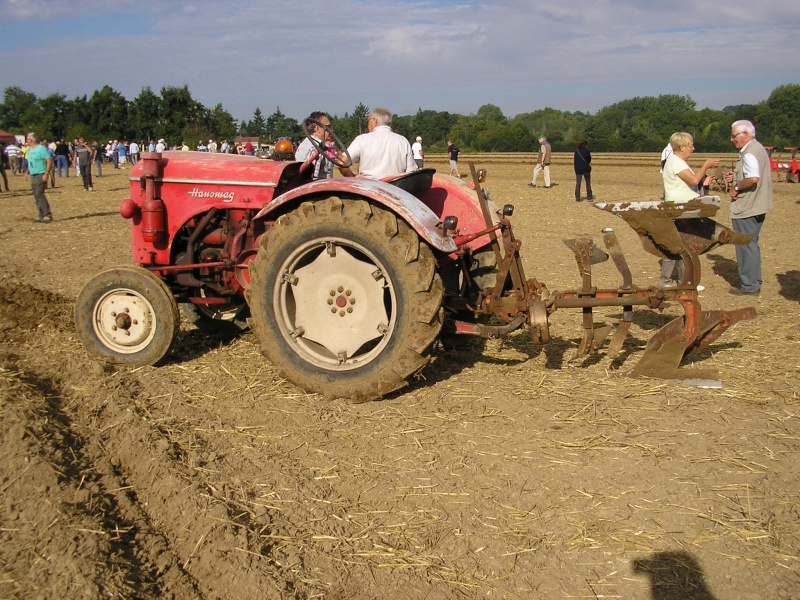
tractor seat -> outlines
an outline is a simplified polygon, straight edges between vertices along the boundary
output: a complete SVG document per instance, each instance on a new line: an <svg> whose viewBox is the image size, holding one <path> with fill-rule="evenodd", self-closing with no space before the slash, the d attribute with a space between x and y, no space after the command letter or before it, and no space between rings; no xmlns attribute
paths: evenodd
<svg viewBox="0 0 800 600"><path fill-rule="evenodd" d="M434 168L423 168L386 180L387 182L392 184L417 197L420 197L428 191L429 191L432 185L433 176L436 171Z"/></svg>

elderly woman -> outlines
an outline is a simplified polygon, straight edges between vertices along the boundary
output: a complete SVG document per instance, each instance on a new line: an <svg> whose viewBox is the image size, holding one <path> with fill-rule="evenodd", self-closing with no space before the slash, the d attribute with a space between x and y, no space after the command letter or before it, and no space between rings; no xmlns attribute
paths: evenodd
<svg viewBox="0 0 800 600"><path fill-rule="evenodd" d="M670 145L673 151L666 160L662 173L665 195L664 200L668 202L684 202L689 201L700 196L699 189L700 184L705 180L708 169L715 167L720 163L718 159L707 159L696 173L691 169L686 161L694 151L693 137L689 133L683 132L674 132L670 138ZM676 284L672 277L673 271L677 271L677 280L682 281L684 274L685 266L681 259L661 259L661 273L658 283L659 287L672 287Z"/></svg>

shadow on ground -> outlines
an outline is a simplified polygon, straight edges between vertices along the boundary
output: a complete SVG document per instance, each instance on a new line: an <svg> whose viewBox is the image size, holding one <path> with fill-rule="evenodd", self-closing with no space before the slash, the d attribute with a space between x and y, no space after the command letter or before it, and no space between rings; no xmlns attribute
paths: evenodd
<svg viewBox="0 0 800 600"><path fill-rule="evenodd" d="M732 287L740 288L740 281L738 273L738 266L735 259L728 258L718 254L706 254L707 258L712 262L712 269L713 273L721 277Z"/></svg>
<svg viewBox="0 0 800 600"><path fill-rule="evenodd" d="M697 560L689 553L682 551L668 551L655 553L647 557L633 561L633 569L634 573L648 576L652 600L715 600L714 596L706 586L704 574Z"/></svg>
<svg viewBox="0 0 800 600"><path fill-rule="evenodd" d="M779 286L778 294L788 300L800 302L800 270L791 270L784 273L777 274L776 276Z"/></svg>

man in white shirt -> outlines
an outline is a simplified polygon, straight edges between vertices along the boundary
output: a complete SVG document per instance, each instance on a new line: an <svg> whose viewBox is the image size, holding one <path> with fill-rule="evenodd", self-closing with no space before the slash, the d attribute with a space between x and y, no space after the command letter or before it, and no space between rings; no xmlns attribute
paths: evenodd
<svg viewBox="0 0 800 600"><path fill-rule="evenodd" d="M412 144L412 151L414 160L416 164L419 169L423 168L424 162L424 155L422 147L422 140L421 136L417 136L414 144Z"/></svg>
<svg viewBox="0 0 800 600"><path fill-rule="evenodd" d="M368 117L368 125L369 133L361 134L349 145L348 152L353 162L359 162L359 176L371 179L384 179L393 175L400 175L417 169L410 144L406 138L391 131L390 125L392 120L392 115L390 111L384 108L375 108ZM349 177L356 176L349 168L340 168L341 175Z"/></svg>
<svg viewBox="0 0 800 600"><path fill-rule="evenodd" d="M21 174L21 168L19 156L20 151L20 147L13 143L6 146L5 152L9 159L10 169L11 167L12 174Z"/></svg>
<svg viewBox="0 0 800 600"><path fill-rule="evenodd" d="M748 245L736 244L737 264L742 286L731 288L730 293L736 295L759 295L762 287L762 273L759 237L767 212L774 206L772 176L769 156L762 144L755 139L756 131L752 121L740 120L732 123L730 140L740 155L734 171L726 174L726 179L732 186L729 192L731 200L730 215L733 231L750 234L754 237Z"/></svg>
<svg viewBox="0 0 800 600"><path fill-rule="evenodd" d="M129 145L129 149L130 161L132 164L136 164L139 159L140 151L139 144L132 140Z"/></svg>

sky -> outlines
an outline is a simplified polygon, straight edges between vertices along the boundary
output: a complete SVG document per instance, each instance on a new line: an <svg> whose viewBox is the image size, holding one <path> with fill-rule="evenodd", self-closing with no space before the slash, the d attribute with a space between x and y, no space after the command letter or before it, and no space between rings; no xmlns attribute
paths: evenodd
<svg viewBox="0 0 800 600"><path fill-rule="evenodd" d="M635 97L674 94L691 97L700 109L761 102L779 85L800 82L800 3L796 0L669 0L489 0L474 2L451 0L0 0L0 89L15 86L41 97L58 92L69 99L90 95L107 84L131 101L147 86L158 95L162 87L187 85L194 99L213 109L218 103L238 120L251 120L257 106L266 117L277 110L301 121L314 109L342 117L361 103L371 108L382 106L399 115L413 115L420 109L470 115L486 104L497 105L507 117L544 108L592 113L607 105Z"/></svg>

